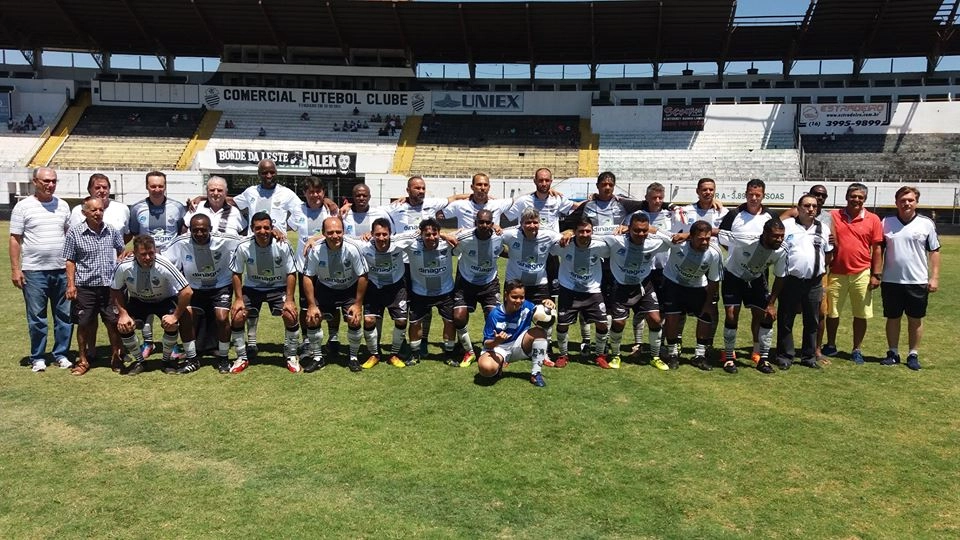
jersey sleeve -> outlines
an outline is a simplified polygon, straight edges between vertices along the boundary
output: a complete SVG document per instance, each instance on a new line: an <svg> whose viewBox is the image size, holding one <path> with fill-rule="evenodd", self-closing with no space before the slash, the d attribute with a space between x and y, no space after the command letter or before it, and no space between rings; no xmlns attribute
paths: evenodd
<svg viewBox="0 0 960 540"><path fill-rule="evenodd" d="M483 341L485 342L488 340L493 339L496 333L496 324L500 318L501 308L497 307L491 311L485 320L483 335Z"/></svg>
<svg viewBox="0 0 960 540"><path fill-rule="evenodd" d="M928 252L939 251L941 246L940 245L939 239L934 222L931 219L929 222L929 229L926 241L926 248Z"/></svg>
<svg viewBox="0 0 960 540"><path fill-rule="evenodd" d="M130 212L128 220L128 230L131 235L140 235L140 225L137 216L136 205L130 207Z"/></svg>
<svg viewBox="0 0 960 540"><path fill-rule="evenodd" d="M777 251L778 255L775 259L773 263L773 273L775 277L781 278L786 277L787 269L787 257L786 250L781 248L778 252Z"/></svg>
<svg viewBox="0 0 960 540"><path fill-rule="evenodd" d="M247 210L250 206L251 202L249 198L248 191L244 190L241 194L233 198L234 203L237 208L241 210Z"/></svg>
<svg viewBox="0 0 960 540"><path fill-rule="evenodd" d="M242 275L246 265L246 254L243 248L244 244L240 244L236 248L230 261L230 268L233 273Z"/></svg>
<svg viewBox="0 0 960 540"><path fill-rule="evenodd" d="M120 290L124 288L125 284L126 271L130 266L122 262L117 267L114 273L111 288L114 290Z"/></svg>

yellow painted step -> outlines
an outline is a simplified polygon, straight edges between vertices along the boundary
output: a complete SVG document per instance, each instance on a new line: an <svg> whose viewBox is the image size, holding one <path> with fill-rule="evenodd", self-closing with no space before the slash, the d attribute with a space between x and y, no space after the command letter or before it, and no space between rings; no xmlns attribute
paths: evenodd
<svg viewBox="0 0 960 540"><path fill-rule="evenodd" d="M222 111L216 110L207 110L204 115L199 124L197 130L181 154L176 166L176 170L187 170L193 162L197 154L205 148L217 127L220 119L222 115Z"/></svg>
<svg viewBox="0 0 960 540"><path fill-rule="evenodd" d="M589 118L580 118L580 147L578 157L578 177L596 177L599 173L599 136L593 133L591 127Z"/></svg>
<svg viewBox="0 0 960 540"><path fill-rule="evenodd" d="M395 154L391 171L394 174L401 174L406 175L410 173L416 148L417 140L421 129L422 121L422 116L408 116L405 121L402 129Z"/></svg>
<svg viewBox="0 0 960 540"><path fill-rule="evenodd" d="M74 103L65 112L49 136L39 149L29 164L31 168L47 166L80 120L87 107L91 104L91 96L88 89L80 93Z"/></svg>

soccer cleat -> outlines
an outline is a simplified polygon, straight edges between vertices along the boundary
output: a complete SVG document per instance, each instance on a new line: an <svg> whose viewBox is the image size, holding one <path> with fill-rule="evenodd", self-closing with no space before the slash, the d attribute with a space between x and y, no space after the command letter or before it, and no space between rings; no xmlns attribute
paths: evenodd
<svg viewBox="0 0 960 540"><path fill-rule="evenodd" d="M32 366L31 368L32 372L44 372L47 366L44 360L40 359L41 360L36 360L32 362Z"/></svg>
<svg viewBox="0 0 960 540"><path fill-rule="evenodd" d="M880 361L880 364L884 366L892 366L900 363L901 361L900 355L895 353L891 350L888 350L885 358Z"/></svg>
<svg viewBox="0 0 960 540"><path fill-rule="evenodd" d="M838 348L834 345L829 344L821 347L821 353L823 356L832 357L838 353Z"/></svg>
<svg viewBox="0 0 960 540"><path fill-rule="evenodd" d="M537 387L545 387L545 382L543 378L541 373L538 373L530 376L530 383Z"/></svg>
<svg viewBox="0 0 960 540"><path fill-rule="evenodd" d="M355 357L351 357L348 361L348 367L351 372L358 372L362 370L359 360Z"/></svg>
<svg viewBox="0 0 960 540"><path fill-rule="evenodd" d="M328 353L332 358L336 358L340 352L341 345L338 339L330 338L327 344Z"/></svg>
<svg viewBox="0 0 960 540"><path fill-rule="evenodd" d="M907 360L907 367L913 371L917 371L921 369L921 366L919 362L918 355L914 353L908 355Z"/></svg>
<svg viewBox="0 0 960 540"><path fill-rule="evenodd" d="M407 366L397 355L393 355L388 359L387 363L396 368L403 368Z"/></svg>
<svg viewBox="0 0 960 540"><path fill-rule="evenodd" d="M773 367L768 360L764 359L760 359L756 365L757 370L765 374L771 374L775 372Z"/></svg>
<svg viewBox="0 0 960 540"><path fill-rule="evenodd" d="M752 352L751 355L751 362L756 366L758 366L762 359L761 356L759 352Z"/></svg>
<svg viewBox="0 0 960 540"><path fill-rule="evenodd" d="M851 360L857 365L863 365L865 362L862 352L859 350L854 350L851 354Z"/></svg>
<svg viewBox="0 0 960 540"><path fill-rule="evenodd" d="M792 359L786 358L781 358L777 360L778 366L780 370L785 371L789 369L793 363ZM813 358L809 360L815 364L817 363ZM805 361L801 360L801 364L806 366ZM819 364L815 367L819 368Z"/></svg>
<svg viewBox="0 0 960 540"><path fill-rule="evenodd" d="M604 354L600 354L595 357L595 362L600 368L605 369L611 369L611 367L607 360L606 356Z"/></svg>
<svg viewBox="0 0 960 540"><path fill-rule="evenodd" d="M801 365L813 369L821 369L821 367L818 363L815 358L801 359Z"/></svg>
<svg viewBox="0 0 960 540"><path fill-rule="evenodd" d="M233 374L241 373L243 371L248 367L250 362L245 358L237 358L230 367L229 372Z"/></svg>
<svg viewBox="0 0 960 540"><path fill-rule="evenodd" d="M125 367L124 359L122 358L111 358L111 367L112 371L119 373L123 371Z"/></svg>
<svg viewBox="0 0 960 540"><path fill-rule="evenodd" d="M723 363L723 368L725 372L733 374L737 373L738 369L735 363L731 360L728 360Z"/></svg>
<svg viewBox="0 0 960 540"><path fill-rule="evenodd" d="M709 362L706 356L699 355L694 357L691 363L696 367L704 371L711 371L712 367Z"/></svg>
<svg viewBox="0 0 960 540"><path fill-rule="evenodd" d="M725 364L728 361L736 362L736 353L734 352L720 351L720 361L721 365Z"/></svg>
<svg viewBox="0 0 960 540"><path fill-rule="evenodd" d="M456 358L449 357L443 360L443 363L451 367L458 367L460 363ZM443 353L450 355L454 355L453 351L446 351Z"/></svg>
<svg viewBox="0 0 960 540"><path fill-rule="evenodd" d="M326 363L322 356L316 356L309 360L303 369L305 373L311 373L321 369L326 366Z"/></svg>
<svg viewBox="0 0 960 540"><path fill-rule="evenodd" d="M171 353L171 359L179 362L185 358L185 353L183 348L181 344L178 343L173 346Z"/></svg>
<svg viewBox="0 0 960 540"><path fill-rule="evenodd" d="M667 358L667 365L670 370L675 370L679 369L679 357L677 356L672 356Z"/></svg>
<svg viewBox="0 0 960 540"><path fill-rule="evenodd" d="M556 367L556 363L551 359L550 360L549 356L544 358L543 362L543 366L548 367Z"/></svg>
<svg viewBox="0 0 960 540"><path fill-rule="evenodd" d="M408 367L416 365L420 363L421 359L420 355L412 353L405 362L405 366L409 366Z"/></svg>
<svg viewBox="0 0 960 540"><path fill-rule="evenodd" d="M658 356L654 356L650 361L650 365L651 365L659 370L663 371L667 371L670 369L668 365Z"/></svg>
<svg viewBox="0 0 960 540"><path fill-rule="evenodd" d="M256 344L247 344L246 349L246 356L249 361L252 362L256 361L258 354L258 348Z"/></svg>
<svg viewBox="0 0 960 540"><path fill-rule="evenodd" d="M609 361L609 367L612 369L619 369L621 365L621 357L618 355L612 357Z"/></svg>
<svg viewBox="0 0 960 540"><path fill-rule="evenodd" d="M146 359L154 352L155 348L154 343L147 341L142 344L141 349L141 356Z"/></svg>
<svg viewBox="0 0 960 540"><path fill-rule="evenodd" d="M74 366L66 357L58 357L54 363L61 369L68 369Z"/></svg>
<svg viewBox="0 0 960 540"><path fill-rule="evenodd" d="M370 369L376 366L380 361L378 355L372 355L360 366L364 369Z"/></svg>
<svg viewBox="0 0 960 540"><path fill-rule="evenodd" d="M145 368L144 361L137 360L128 366L122 373L126 375L133 376L137 375L143 372Z"/></svg>
<svg viewBox="0 0 960 540"><path fill-rule="evenodd" d="M198 370L200 366L199 360L195 359L191 359L193 360L188 360L182 363L176 371L177 374L186 374L191 373Z"/></svg>
<svg viewBox="0 0 960 540"><path fill-rule="evenodd" d="M230 372L231 365L228 359L224 356L225 357L217 357L215 362L215 366L219 373L225 374Z"/></svg>
<svg viewBox="0 0 960 540"><path fill-rule="evenodd" d="M292 355L287 358L286 366L288 370L292 373L302 373L303 369L300 363L299 357L296 355Z"/></svg>
<svg viewBox="0 0 960 540"><path fill-rule="evenodd" d="M175 374L179 366L178 363L171 360L164 360L161 369L163 373L168 374Z"/></svg>
<svg viewBox="0 0 960 540"><path fill-rule="evenodd" d="M423 339L420 344L418 354L419 352L419 356L426 356L428 353L428 344L426 339Z"/></svg>
<svg viewBox="0 0 960 540"><path fill-rule="evenodd" d="M465 352L459 364L459 367L464 368L469 367L472 363L472 362L476 360L476 356L475 351L471 350L466 352Z"/></svg>
<svg viewBox="0 0 960 540"><path fill-rule="evenodd" d="M558 368L563 368L567 366L569 362L567 355L560 355L555 362L555 367Z"/></svg>

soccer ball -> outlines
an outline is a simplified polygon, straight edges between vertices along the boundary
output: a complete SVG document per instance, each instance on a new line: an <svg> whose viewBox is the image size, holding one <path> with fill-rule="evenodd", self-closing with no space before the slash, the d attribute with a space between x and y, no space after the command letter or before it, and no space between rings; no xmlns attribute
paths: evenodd
<svg viewBox="0 0 960 540"><path fill-rule="evenodd" d="M538 326L545 327L552 326L556 319L556 310L542 305L537 305L533 313L533 320Z"/></svg>

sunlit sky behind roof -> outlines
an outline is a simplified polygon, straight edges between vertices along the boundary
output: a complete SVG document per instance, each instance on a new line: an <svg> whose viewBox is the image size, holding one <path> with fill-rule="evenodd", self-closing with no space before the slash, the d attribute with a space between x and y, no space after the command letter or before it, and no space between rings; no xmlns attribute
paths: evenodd
<svg viewBox="0 0 960 540"><path fill-rule="evenodd" d="M737 17L770 16L777 17L764 19L764 24L784 24L803 16L810 4L809 0L737 0ZM920 72L926 70L926 59L920 58L873 58L866 61L863 72ZM826 60L824 61L798 61L792 70L792 74L843 74L852 73L852 60ZM529 77L529 66L522 64L478 64L477 78L515 78L524 79ZM547 79L584 79L589 77L589 67L585 65L537 66L536 77ZM417 76L431 78L468 78L468 70L465 64L421 64L417 66ZM652 76L653 70L650 64L613 64L599 66L597 76L601 78ZM46 66L58 66L97 67L89 54L53 52L44 52L43 60ZM112 56L111 63L114 68L161 69L160 62L155 56L117 55ZM216 58L177 58L176 69L187 71L216 71L220 60ZM716 74L717 66L713 63L690 63L689 67L697 74ZM960 70L960 57L944 57L938 67L938 71ZM781 62L756 62L755 66L762 73L781 73ZM726 74L743 74L750 66L750 62L732 62L727 67ZM687 64L666 64L661 67L660 75L679 75ZM27 64L19 51L5 51L3 59L10 64ZM429 0L434 1L465 1L461 0ZM527 0L506 0L511 1L531 1Z"/></svg>

